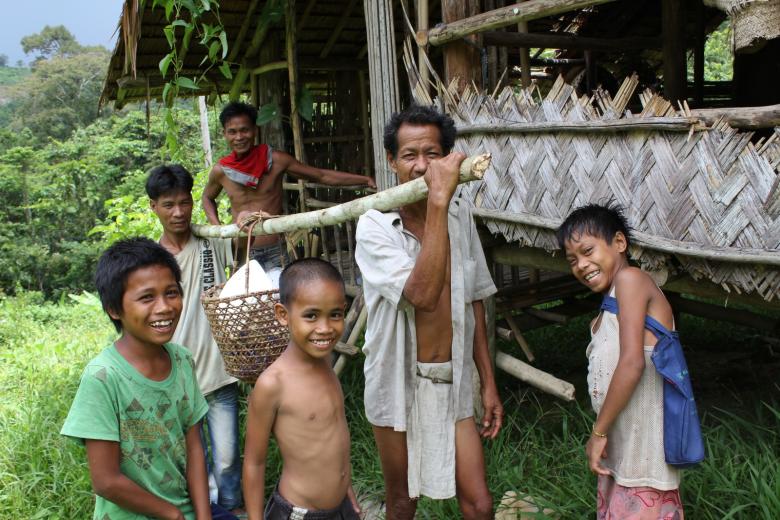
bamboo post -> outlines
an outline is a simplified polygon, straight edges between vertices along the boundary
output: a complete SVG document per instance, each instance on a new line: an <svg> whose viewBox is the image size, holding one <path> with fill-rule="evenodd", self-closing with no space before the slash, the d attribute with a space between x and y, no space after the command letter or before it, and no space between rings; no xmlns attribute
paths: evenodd
<svg viewBox="0 0 780 520"><path fill-rule="evenodd" d="M543 391L570 402L574 399L575 388L571 383L557 378L548 373L544 372L501 351L497 351L496 358L496 366L502 370L522 381Z"/></svg>
<svg viewBox="0 0 780 520"><path fill-rule="evenodd" d="M319 210L267 219L260 222L253 228L253 236L291 232L301 229L312 229L320 226L333 225L356 219L368 210L386 211L427 198L428 190L425 179L421 177L386 190L341 204ZM460 167L459 178L460 183L476 180L481 180L490 164L490 153L465 158ZM222 226L199 225L193 224L192 229L197 236L208 238L233 238L246 235L234 224Z"/></svg>
<svg viewBox="0 0 780 520"><path fill-rule="evenodd" d="M445 76L445 83L450 84L453 80L457 80L458 90L460 92L473 83L481 88L481 65L479 51L468 41L453 41L444 48ZM441 0L442 18L445 24L473 16L479 12L479 6L477 0Z"/></svg>
<svg viewBox="0 0 780 520"><path fill-rule="evenodd" d="M384 190L396 184L396 178L392 173L387 162L383 145L383 130L385 122L400 108L395 38L391 0L364 0L364 10L366 22L370 88L371 123L375 179L379 189Z"/></svg>
<svg viewBox="0 0 780 520"><path fill-rule="evenodd" d="M524 88L528 88L531 83L531 63L530 59L529 48L524 46L518 48L520 56L521 72L521 83ZM519 22L517 26L518 34L528 34L528 22L524 20Z"/></svg>
<svg viewBox="0 0 780 520"><path fill-rule="evenodd" d="M371 145L370 128L368 110L368 98L366 93L365 74L362 70L358 70L358 77L361 108L361 121L363 140L364 166L363 171L364 175L371 176Z"/></svg>
<svg viewBox="0 0 780 520"><path fill-rule="evenodd" d="M417 0L417 8L416 12L417 16L417 31L427 31L429 27L429 7L428 0ZM425 92L429 92L430 73L427 67L422 66L419 68L421 85ZM418 64L424 64L426 57L426 51L425 46L418 46Z"/></svg>
<svg viewBox="0 0 780 520"><path fill-rule="evenodd" d="M367 320L367 313L368 309L367 306L363 305L356 322L350 333L346 343L349 346L354 346L366 326ZM341 353L334 366L334 371L338 377L346 364L346 356Z"/></svg>
<svg viewBox="0 0 780 520"><path fill-rule="evenodd" d="M303 147L302 128L298 107L298 92L299 88L298 81L296 38L297 34L295 20L295 0L287 0L286 11L286 49L288 68L290 106L291 104L290 118L293 136L294 146L294 154L297 160L302 162L305 160Z"/></svg>
<svg viewBox="0 0 780 520"><path fill-rule="evenodd" d="M516 323L513 317L507 313L505 319L511 330L513 334L515 340L523 351L529 362L535 361L535 357L529 345L522 334L519 327Z"/></svg>
<svg viewBox="0 0 780 520"><path fill-rule="evenodd" d="M210 168L213 162L208 117L208 110L206 104L205 96L198 96L198 104L200 120L201 140L202 146L204 153L205 163L206 167Z"/></svg>
<svg viewBox="0 0 780 520"><path fill-rule="evenodd" d="M674 105L678 102L686 99L687 78L685 48L685 4L677 0L662 0L663 64L663 77L664 97Z"/></svg>

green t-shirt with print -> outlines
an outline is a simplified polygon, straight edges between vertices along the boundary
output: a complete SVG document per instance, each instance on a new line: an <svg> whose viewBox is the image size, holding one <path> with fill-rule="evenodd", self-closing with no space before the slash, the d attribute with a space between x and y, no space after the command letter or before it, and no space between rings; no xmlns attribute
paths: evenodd
<svg viewBox="0 0 780 520"><path fill-rule="evenodd" d="M186 431L201 420L208 410L208 405L200 391L194 373L191 353L184 347L170 343L164 346L170 356L172 369L168 377L162 381L154 381L142 376L111 344L87 365L82 375L79 387L60 434L83 440L102 440L119 442L121 452L120 471L144 489L178 507L188 520L195 518L186 483ZM93 520L134 520L148 518L124 509L98 495Z"/></svg>

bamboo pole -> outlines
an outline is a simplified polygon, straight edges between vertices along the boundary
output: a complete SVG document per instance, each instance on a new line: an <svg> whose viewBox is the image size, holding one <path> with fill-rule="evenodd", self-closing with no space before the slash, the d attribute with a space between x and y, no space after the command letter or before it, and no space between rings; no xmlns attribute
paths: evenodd
<svg viewBox="0 0 780 520"><path fill-rule="evenodd" d="M496 360L496 366L504 371L520 380L545 392L570 402L574 399L575 388L571 383L557 378L548 373L544 372L501 351L497 351Z"/></svg>
<svg viewBox="0 0 780 520"><path fill-rule="evenodd" d="M290 232L302 229L312 229L326 225L335 225L357 218L370 209L386 211L424 199L427 195L428 189L424 178L419 178L377 193L338 205L319 210L267 219L254 226L253 235L265 235ZM467 157L460 166L459 183L482 179L491 161L490 153ZM208 238L235 238L239 236L247 236L234 224L222 226L199 225L193 224L192 229L197 236Z"/></svg>
<svg viewBox="0 0 780 520"><path fill-rule="evenodd" d="M483 41L486 45L507 46L512 47L517 46L559 49L592 50L600 50L609 51L617 48L624 50L661 49L662 39L658 37L633 36L618 38L590 37L568 34L512 32L489 31L482 34Z"/></svg>
<svg viewBox="0 0 780 520"><path fill-rule="evenodd" d="M305 161L302 137L302 127L298 107L298 80L296 38L295 9L295 0L287 0L286 19L286 50L288 67L289 85L289 94L291 107L290 118L293 136L294 146L294 154L296 159L302 162Z"/></svg>
<svg viewBox="0 0 780 520"><path fill-rule="evenodd" d="M699 244L658 237L644 232L632 231L633 242L637 245L665 253L718 261L780 266L780 256L777 251L731 247L722 247ZM522 224L552 230L558 229L562 221L527 213L511 213L495 210L477 208L472 211L475 216L485 219ZM566 262L561 258L562 266ZM566 264L565 272L569 270Z"/></svg>
<svg viewBox="0 0 780 520"><path fill-rule="evenodd" d="M418 33L417 40L419 45L429 44L439 46L475 33L508 26L516 24L522 21L529 21L587 7L610 2L615 0L529 0L529 1L500 8L447 24L441 24L426 32Z"/></svg>
<svg viewBox="0 0 780 520"><path fill-rule="evenodd" d="M693 125L694 129L704 128L696 117L638 117L633 119L600 120L575 122L567 121L549 121L491 124L472 124L457 126L457 135L478 134L540 133L571 132L587 133L600 132L622 132L655 130L677 132L690 132Z"/></svg>

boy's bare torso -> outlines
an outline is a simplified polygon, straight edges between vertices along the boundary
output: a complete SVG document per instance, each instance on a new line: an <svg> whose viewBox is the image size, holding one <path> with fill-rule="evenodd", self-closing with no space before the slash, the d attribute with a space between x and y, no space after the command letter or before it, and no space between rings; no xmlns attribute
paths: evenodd
<svg viewBox="0 0 780 520"><path fill-rule="evenodd" d="M261 377L272 377L280 387L278 405L272 431L278 443L283 460L283 468L279 483L279 493L294 505L309 509L329 509L337 507L345 497L351 480L349 454L350 435L345 415L343 395L339 381L329 364L323 363L314 366L300 363L283 354Z"/></svg>

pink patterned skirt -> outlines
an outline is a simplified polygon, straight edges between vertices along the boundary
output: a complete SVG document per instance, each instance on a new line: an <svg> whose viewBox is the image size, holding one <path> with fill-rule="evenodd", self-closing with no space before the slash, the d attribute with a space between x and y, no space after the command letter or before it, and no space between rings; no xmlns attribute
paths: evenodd
<svg viewBox="0 0 780 520"><path fill-rule="evenodd" d="M662 491L649 487L625 487L617 484L611 476L598 476L597 520L684 520L683 508L678 489L666 491Z"/></svg>

